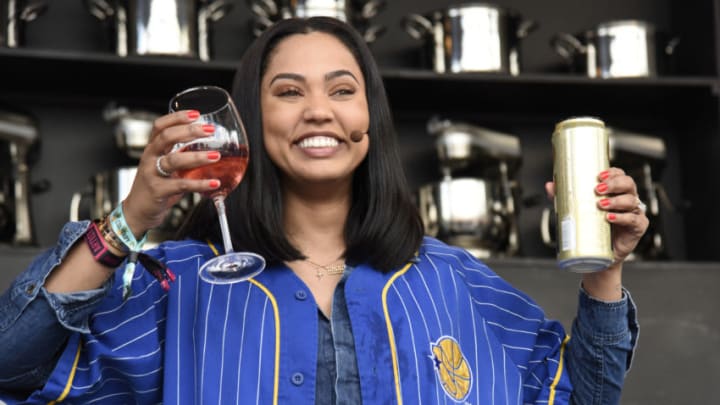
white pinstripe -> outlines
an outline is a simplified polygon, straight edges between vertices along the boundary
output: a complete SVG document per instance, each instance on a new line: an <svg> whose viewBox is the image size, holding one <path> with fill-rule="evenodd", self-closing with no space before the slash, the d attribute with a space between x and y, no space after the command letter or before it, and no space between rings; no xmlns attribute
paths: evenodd
<svg viewBox="0 0 720 405"><path fill-rule="evenodd" d="M212 302L215 284L210 284L210 290L208 298L206 305L206 310L205 317L203 342L202 347L202 357L200 374L200 398L204 398L203 394L204 390L205 363L207 350L207 339L210 310Z"/></svg>
<svg viewBox="0 0 720 405"><path fill-rule="evenodd" d="M258 368L257 366L258 373L262 368L262 355L263 351L262 351L264 340L265 322L267 307L269 299L266 296L263 308L261 326L260 345L258 351ZM260 404L259 400L260 394L260 388L261 384L260 383L261 379L258 375L257 381L256 400L256 404Z"/></svg>
<svg viewBox="0 0 720 405"><path fill-rule="evenodd" d="M413 348L413 353L415 361L415 372L419 377L419 362L417 356L417 346L415 342L414 330L409 312L405 303L398 291L396 286L393 283L392 288L395 293L396 293L405 313L407 321L409 325L409 329ZM422 398L420 387L420 382L418 377L417 386L417 391L418 399ZM402 370L398 370L399 375ZM419 402L422 403L422 401Z"/></svg>
<svg viewBox="0 0 720 405"><path fill-rule="evenodd" d="M490 340L488 337L487 326L485 322L483 322L483 328L485 335L485 339L487 343L488 347L488 353L490 357L491 363L491 369L492 381L491 388L491 404L495 404L495 386L496 382L495 375L495 370L494 357L492 352L492 348L490 344ZM473 325L475 324L474 319L474 311L473 314Z"/></svg>
<svg viewBox="0 0 720 405"><path fill-rule="evenodd" d="M445 290L443 287L440 276L439 271L432 260L428 255L424 255L435 271L435 274L438 282L439 288L445 309L446 314L449 322L451 331L455 331L454 323L450 314L445 294ZM455 290L457 291L457 286L455 286ZM450 274L453 275L452 271Z"/></svg>
<svg viewBox="0 0 720 405"><path fill-rule="evenodd" d="M226 307L225 320L223 328L223 333L221 347L221 353L225 353L225 342L227 334L228 333L227 328L229 316L230 305L232 292L234 285L229 285L226 301ZM221 360L219 381L219 385L218 404L222 403L222 391L224 372L224 364L225 356L221 356Z"/></svg>
<svg viewBox="0 0 720 405"><path fill-rule="evenodd" d="M245 332L246 328L242 328L238 358L237 377L236 403L236 404L240 404L240 380L242 367L241 367L243 355L244 348ZM243 315L242 319L246 319L249 300L251 291L254 286L252 284L247 287L247 294L243 311Z"/></svg>

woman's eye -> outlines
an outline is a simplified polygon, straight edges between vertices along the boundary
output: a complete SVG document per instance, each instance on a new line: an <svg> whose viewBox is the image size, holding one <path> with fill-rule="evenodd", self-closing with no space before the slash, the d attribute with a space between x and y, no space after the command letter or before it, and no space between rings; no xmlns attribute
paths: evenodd
<svg viewBox="0 0 720 405"><path fill-rule="evenodd" d="M296 97L301 95L300 91L298 89L292 88L288 88L290 89L284 89L277 94L281 97Z"/></svg>
<svg viewBox="0 0 720 405"><path fill-rule="evenodd" d="M342 88L335 90L333 93L333 95L344 96L355 94L355 89L349 88Z"/></svg>

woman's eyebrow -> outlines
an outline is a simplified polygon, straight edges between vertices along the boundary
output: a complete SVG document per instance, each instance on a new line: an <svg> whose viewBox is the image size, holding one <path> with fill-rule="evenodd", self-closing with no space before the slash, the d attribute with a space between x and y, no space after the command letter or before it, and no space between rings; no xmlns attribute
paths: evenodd
<svg viewBox="0 0 720 405"><path fill-rule="evenodd" d="M325 81L329 81L336 78L342 76L347 75L349 76L359 84L359 83L358 79L348 70L343 70L338 70L330 72L325 75Z"/></svg>
<svg viewBox="0 0 720 405"><path fill-rule="evenodd" d="M293 73L279 73L273 77L269 84L272 85L273 82L280 79L288 79L296 81L305 82L307 82L306 81L305 77L299 74Z"/></svg>
<svg viewBox="0 0 720 405"><path fill-rule="evenodd" d="M306 79L303 75L295 73L279 73L273 77L269 84L271 85L277 80L283 79L287 79L302 82L306 82ZM330 81L336 78L343 76L349 76L355 81L359 84L358 80L353 73L348 70L342 69L327 73L324 77L326 81Z"/></svg>

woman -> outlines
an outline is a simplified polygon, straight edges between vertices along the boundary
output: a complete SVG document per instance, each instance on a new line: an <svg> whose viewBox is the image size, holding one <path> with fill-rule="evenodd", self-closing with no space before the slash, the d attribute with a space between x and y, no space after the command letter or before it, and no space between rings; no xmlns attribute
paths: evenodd
<svg viewBox="0 0 720 405"><path fill-rule="evenodd" d="M39 257L2 298L1 340L11 343L0 349L0 360L8 364L0 380L8 400L29 397L28 403L64 400L86 403L289 403L325 404L340 403L566 403L617 402L637 334L633 306L621 287L621 264L647 227L647 219L638 208L634 181L617 168L599 174L597 193L606 195L607 204L601 204L614 228L615 263L606 271L585 276L572 340L558 322L546 320L540 308L468 253L423 235L422 225L405 183L381 77L363 40L346 24L327 18L279 21L253 44L244 57L236 77L233 93L250 135L251 164L243 182L227 199L235 246L264 255L269 268L248 282L219 286L198 281L197 269L221 247L214 209L207 200L199 205L182 229L180 241L168 242L148 252L175 271L177 278L167 292L148 271L136 271L130 298L122 299L122 273L111 259L125 256L107 232L100 239L113 254L96 260L82 237L96 228L86 222L66 225L57 247ZM136 240L162 222L168 210L186 191L203 192L219 187L218 179L190 180L166 177L167 173L216 161L219 157L205 151L167 155L173 144L204 136L195 111L183 111L159 117L139 165L137 178L121 209Z"/></svg>

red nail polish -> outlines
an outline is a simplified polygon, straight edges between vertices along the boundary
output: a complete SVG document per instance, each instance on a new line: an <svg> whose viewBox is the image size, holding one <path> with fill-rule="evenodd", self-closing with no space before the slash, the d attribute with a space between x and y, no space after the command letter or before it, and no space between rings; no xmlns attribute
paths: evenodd
<svg viewBox="0 0 720 405"><path fill-rule="evenodd" d="M221 156L220 152L216 151L210 151L208 152L207 153L207 158L211 160L216 160L220 158Z"/></svg>
<svg viewBox="0 0 720 405"><path fill-rule="evenodd" d="M602 171L599 176L601 180L604 180L608 178L609 176L609 171L607 170L603 171Z"/></svg>
<svg viewBox="0 0 720 405"><path fill-rule="evenodd" d="M214 189L219 187L220 185L220 181L218 180L210 180L209 182L209 186Z"/></svg>
<svg viewBox="0 0 720 405"><path fill-rule="evenodd" d="M213 133L215 130L215 126L211 124L203 124L202 126L202 130L206 133Z"/></svg>
<svg viewBox="0 0 720 405"><path fill-rule="evenodd" d="M601 183L596 186L596 190L601 193L602 193L606 192L608 188L607 184L603 183Z"/></svg>
<svg viewBox="0 0 720 405"><path fill-rule="evenodd" d="M187 112L187 117L192 120L199 118L199 111L193 110L191 110Z"/></svg>
<svg viewBox="0 0 720 405"><path fill-rule="evenodd" d="M608 207L610 204L610 200L606 198L600 200L600 205L603 207Z"/></svg>
<svg viewBox="0 0 720 405"><path fill-rule="evenodd" d="M608 218L610 221L614 221L616 218L616 214L612 213L610 213L608 214Z"/></svg>

